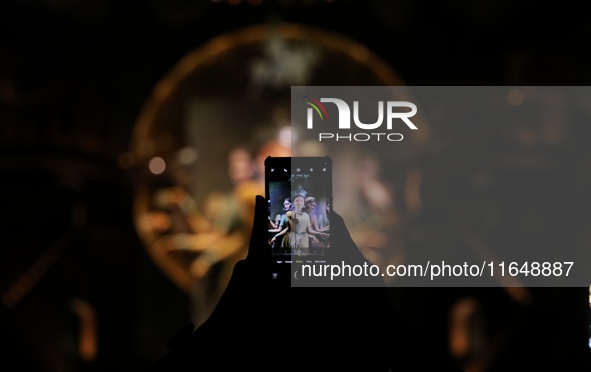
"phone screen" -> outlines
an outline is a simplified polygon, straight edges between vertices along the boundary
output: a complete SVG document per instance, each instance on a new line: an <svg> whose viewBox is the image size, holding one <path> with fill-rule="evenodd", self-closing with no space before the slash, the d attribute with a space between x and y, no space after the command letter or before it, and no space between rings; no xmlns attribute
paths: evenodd
<svg viewBox="0 0 591 372"><path fill-rule="evenodd" d="M268 157L265 162L266 182L266 195L268 206L268 241L270 246L271 274L271 279L288 280L285 276L290 275L289 279L301 264L321 264L329 261L331 248L330 229L330 219L333 206L332 189L332 163L330 157L282 157L276 158Z"/></svg>

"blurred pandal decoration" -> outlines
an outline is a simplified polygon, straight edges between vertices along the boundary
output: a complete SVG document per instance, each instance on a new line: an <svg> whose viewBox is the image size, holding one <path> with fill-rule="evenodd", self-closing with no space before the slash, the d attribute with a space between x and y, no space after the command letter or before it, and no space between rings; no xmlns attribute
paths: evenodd
<svg viewBox="0 0 591 372"><path fill-rule="evenodd" d="M208 317L226 286L236 262L246 256L251 231L255 194L264 195L262 166L266 156L288 156L292 153L290 122L290 86L299 85L403 86L402 81L387 64L363 46L342 36L307 26L280 23L255 26L217 37L184 57L154 89L138 119L133 136L132 151L123 162L133 162L138 172L135 181L135 221L137 229L151 258L192 300L194 324L199 325ZM357 163L366 174L359 173L352 176L361 180L360 195L378 197L382 200L369 200L366 207L379 206L372 221L396 222L395 216L383 217L394 212L392 186L376 178L380 160L380 154L366 154L365 161ZM389 226L377 223L371 228L374 233L361 229L357 235L354 226L349 226L353 236L361 242L360 247L374 245L364 253L374 261L385 259L376 255L374 248L387 244ZM306 149L303 143L297 154L313 156L315 149ZM336 211L348 221L357 221L358 217ZM373 241L365 244L368 236L374 236Z"/></svg>

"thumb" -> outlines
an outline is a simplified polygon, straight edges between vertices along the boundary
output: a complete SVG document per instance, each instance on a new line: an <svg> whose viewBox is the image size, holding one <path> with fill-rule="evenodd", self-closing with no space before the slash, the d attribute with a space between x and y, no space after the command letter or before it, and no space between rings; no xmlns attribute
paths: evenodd
<svg viewBox="0 0 591 372"><path fill-rule="evenodd" d="M267 218L268 214L268 206L264 197L258 194L256 198L254 218L249 247L246 260L251 262L264 263L269 254L268 235L268 222Z"/></svg>
<svg viewBox="0 0 591 372"><path fill-rule="evenodd" d="M331 233L332 245L339 248L335 254L338 259L357 263L365 261L361 252L352 238L350 233L342 217L333 210L331 217Z"/></svg>

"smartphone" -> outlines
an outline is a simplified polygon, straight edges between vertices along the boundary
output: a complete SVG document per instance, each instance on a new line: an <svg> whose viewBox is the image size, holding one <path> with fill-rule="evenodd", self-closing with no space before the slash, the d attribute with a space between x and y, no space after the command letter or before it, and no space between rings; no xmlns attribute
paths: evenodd
<svg viewBox="0 0 591 372"><path fill-rule="evenodd" d="M302 265L315 265L324 264L330 261L331 244L330 231L330 221L333 208L332 175L332 161L329 156L323 157L267 157L265 161L265 192L268 205L268 234L270 269L270 279L277 282L296 284L300 279L298 274Z"/></svg>

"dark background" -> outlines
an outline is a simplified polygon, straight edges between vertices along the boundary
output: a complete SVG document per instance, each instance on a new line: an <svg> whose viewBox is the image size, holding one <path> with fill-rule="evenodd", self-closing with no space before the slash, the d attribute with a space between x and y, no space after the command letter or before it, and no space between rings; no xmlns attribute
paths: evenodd
<svg viewBox="0 0 591 372"><path fill-rule="evenodd" d="M3 353L5 360L21 363L21 370L53 371L142 369L164 352L165 341L189 320L189 301L151 261L134 229L132 217L133 177L120 165L120 156L128 151L135 122L153 87L184 55L222 33L275 18L321 27L360 42L388 62L408 85L590 85L591 65L587 45L591 35L588 14L564 2L545 4L535 1L452 0L438 1L266 1L256 6L246 1L231 3L196 0L141 1L113 0L5 0L0 6L0 213L0 289L3 293L2 320ZM519 315L498 290L471 291L483 300L491 315L490 328L505 324L507 312L519 331L505 359L523 366L550 366L560 370L572 370L586 354L587 288L539 290L536 311ZM462 290L417 289L393 294L406 301L401 310L422 326L426 338L445 342L445 310ZM78 326L69 305L73 298L84 298L94 305L99 321L99 355L92 363L78 360L72 341ZM17 288L10 302L5 295L10 288Z"/></svg>

